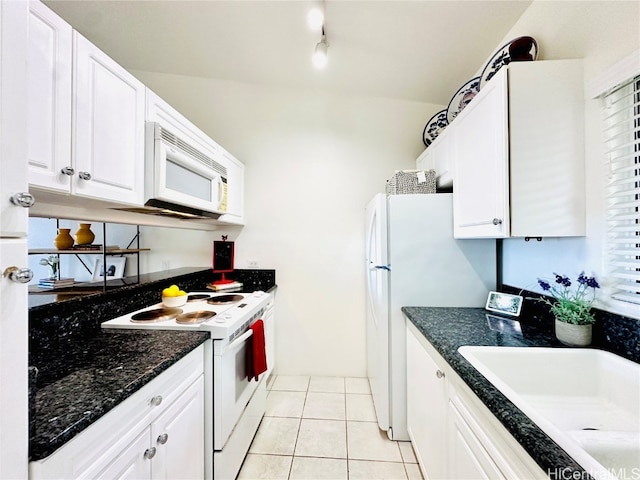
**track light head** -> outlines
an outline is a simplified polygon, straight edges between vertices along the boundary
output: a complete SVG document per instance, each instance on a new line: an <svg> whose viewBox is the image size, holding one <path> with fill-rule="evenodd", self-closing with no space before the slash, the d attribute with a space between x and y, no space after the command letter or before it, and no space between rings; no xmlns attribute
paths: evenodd
<svg viewBox="0 0 640 480"><path fill-rule="evenodd" d="M323 35L321 41L316 45L312 59L314 66L319 69L322 69L326 67L328 60L328 43L324 34Z"/></svg>

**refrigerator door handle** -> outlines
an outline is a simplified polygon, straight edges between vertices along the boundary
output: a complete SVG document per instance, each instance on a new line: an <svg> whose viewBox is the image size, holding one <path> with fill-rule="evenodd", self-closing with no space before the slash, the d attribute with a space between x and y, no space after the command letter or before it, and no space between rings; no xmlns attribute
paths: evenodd
<svg viewBox="0 0 640 480"><path fill-rule="evenodd" d="M380 270L391 271L391 265L387 264L388 265L370 265L370 270ZM372 263L374 262L369 262Z"/></svg>

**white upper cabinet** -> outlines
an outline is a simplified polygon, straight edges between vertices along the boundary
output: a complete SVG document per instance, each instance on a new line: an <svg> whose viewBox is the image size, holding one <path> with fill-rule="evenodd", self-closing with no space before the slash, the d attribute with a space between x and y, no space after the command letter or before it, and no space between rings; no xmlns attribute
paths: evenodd
<svg viewBox="0 0 640 480"><path fill-rule="evenodd" d="M585 234L584 130L583 71L580 59L534 62L514 62L500 70L447 129L453 138L452 147L454 199L454 237L459 238L548 237L580 236Z"/></svg>
<svg viewBox="0 0 640 480"><path fill-rule="evenodd" d="M460 115L452 126L451 134L455 139L451 150L454 166L454 228L456 237L509 237L509 193L508 166L509 160L506 69L502 69L484 88L482 97L474 99L465 109L466 115Z"/></svg>
<svg viewBox="0 0 640 480"><path fill-rule="evenodd" d="M434 169L436 172L436 184L438 189L450 189L452 185L451 158L452 140L453 135L451 135L452 130L444 129L436 139L416 160L416 168L419 170L425 170Z"/></svg>
<svg viewBox="0 0 640 480"><path fill-rule="evenodd" d="M19 238L27 236L28 203L11 201L13 199L27 200L27 189L26 160L27 156L26 129L27 118L25 110L26 97L27 33L27 11L26 4L19 2L0 2L0 238Z"/></svg>
<svg viewBox="0 0 640 480"><path fill-rule="evenodd" d="M79 34L68 24L39 1L30 1L28 72L29 182L31 186L51 191L129 204L139 205L143 202L145 86L104 53Z"/></svg>
<svg viewBox="0 0 640 480"><path fill-rule="evenodd" d="M28 133L29 183L68 193L70 189L72 176L63 174L63 170L70 172L71 161L72 53L72 27L40 2L31 0L29 4L29 27L28 80Z"/></svg>
<svg viewBox="0 0 640 480"><path fill-rule="evenodd" d="M77 180L72 183L72 193L87 196L140 205L143 201L145 102L145 86L123 68L77 32L74 32L74 116L72 141Z"/></svg>
<svg viewBox="0 0 640 480"><path fill-rule="evenodd" d="M197 127L178 111L150 89L146 87L146 120L150 122L159 122L162 126L173 134L184 140L204 154L216 160L217 153L219 146Z"/></svg>

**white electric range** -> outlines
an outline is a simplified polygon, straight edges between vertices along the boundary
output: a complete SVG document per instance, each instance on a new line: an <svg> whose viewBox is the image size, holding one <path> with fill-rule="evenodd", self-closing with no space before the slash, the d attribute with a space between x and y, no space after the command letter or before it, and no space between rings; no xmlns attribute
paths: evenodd
<svg viewBox="0 0 640 480"><path fill-rule="evenodd" d="M236 477L266 408L266 379L273 370L274 358L275 332L272 294L260 291L249 293L189 292L186 305L176 308L166 308L160 303L101 323L103 328L129 329L186 330L209 332L212 341L208 356L205 360L205 449L205 471L208 478L225 479ZM246 376L246 365L247 351L253 332L249 326L259 319L263 320L267 361L267 371L259 376L257 381Z"/></svg>

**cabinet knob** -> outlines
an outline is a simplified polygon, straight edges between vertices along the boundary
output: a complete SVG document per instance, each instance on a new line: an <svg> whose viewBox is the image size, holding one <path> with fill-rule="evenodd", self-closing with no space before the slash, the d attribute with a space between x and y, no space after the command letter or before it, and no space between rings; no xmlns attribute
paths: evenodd
<svg viewBox="0 0 640 480"><path fill-rule="evenodd" d="M61 173L68 176L71 176L75 174L75 169L70 166L66 166L61 169Z"/></svg>
<svg viewBox="0 0 640 480"><path fill-rule="evenodd" d="M436 373L436 377L440 379L441 379L445 377L445 373L443 371L439 370L437 370Z"/></svg>
<svg viewBox="0 0 640 480"><path fill-rule="evenodd" d="M162 433L164 434L159 435L157 439L157 443L161 445L165 445L168 440L168 434L166 433Z"/></svg>
<svg viewBox="0 0 640 480"><path fill-rule="evenodd" d="M33 272L28 268L19 268L15 266L11 266L6 268L3 273L3 276L9 278L9 280L19 283L27 283L32 280L33 276Z"/></svg>
<svg viewBox="0 0 640 480"><path fill-rule="evenodd" d="M492 221L493 225L498 225L502 224L502 220L498 218L494 218Z"/></svg>
<svg viewBox="0 0 640 480"><path fill-rule="evenodd" d="M35 203L35 199L33 195L27 192L19 192L10 197L10 200L12 204L26 208L32 207Z"/></svg>
<svg viewBox="0 0 640 480"><path fill-rule="evenodd" d="M149 403L150 403L151 406L159 406L162 402L163 399L161 395L157 395L157 396L152 397Z"/></svg>
<svg viewBox="0 0 640 480"><path fill-rule="evenodd" d="M148 459L152 459L156 454L156 448L154 447L150 447L152 448L148 448L144 453L144 458Z"/></svg>
<svg viewBox="0 0 640 480"><path fill-rule="evenodd" d="M83 180L87 181L91 180L91 173L82 171L78 173L79 178Z"/></svg>

